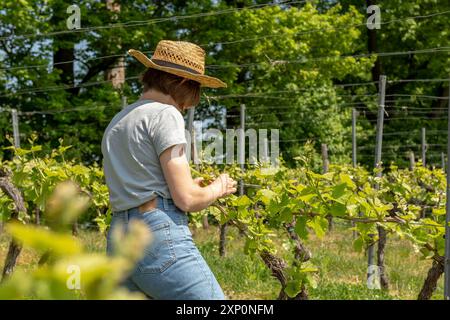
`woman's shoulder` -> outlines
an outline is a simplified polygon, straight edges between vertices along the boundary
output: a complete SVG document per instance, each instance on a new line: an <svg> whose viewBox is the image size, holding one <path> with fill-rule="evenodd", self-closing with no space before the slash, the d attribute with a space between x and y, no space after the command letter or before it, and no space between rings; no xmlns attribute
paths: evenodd
<svg viewBox="0 0 450 320"><path fill-rule="evenodd" d="M160 128L184 127L184 119L182 114L178 110L175 106L158 102L149 102L142 105L136 110L136 114L140 121L144 123L147 128L151 131L158 130L156 129Z"/></svg>
<svg viewBox="0 0 450 320"><path fill-rule="evenodd" d="M137 108L141 112L151 115L158 116L173 115L182 117L181 113L178 111L176 107L172 105L154 101L144 101L146 102L141 102L137 107Z"/></svg>
<svg viewBox="0 0 450 320"><path fill-rule="evenodd" d="M178 121L184 121L183 115L181 113L175 106L169 104L165 104L159 103L160 104L157 108L153 109L156 111L155 118L160 121L165 121L163 120L168 119L173 120L174 119Z"/></svg>

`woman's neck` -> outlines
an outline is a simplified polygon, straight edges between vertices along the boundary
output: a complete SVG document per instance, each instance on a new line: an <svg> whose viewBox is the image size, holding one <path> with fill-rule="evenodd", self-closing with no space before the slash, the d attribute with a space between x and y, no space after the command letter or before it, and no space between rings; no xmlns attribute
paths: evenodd
<svg viewBox="0 0 450 320"><path fill-rule="evenodd" d="M151 100L157 102L159 102L165 104L169 104L174 106L179 110L181 111L177 104L176 103L170 95L166 95L158 91L150 89L151 90L144 91L139 100Z"/></svg>

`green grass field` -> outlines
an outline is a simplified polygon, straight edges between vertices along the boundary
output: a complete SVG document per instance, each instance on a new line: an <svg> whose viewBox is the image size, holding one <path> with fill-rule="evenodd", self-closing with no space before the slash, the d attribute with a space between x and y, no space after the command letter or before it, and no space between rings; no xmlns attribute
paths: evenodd
<svg viewBox="0 0 450 320"><path fill-rule="evenodd" d="M310 299L416 299L431 262L421 260L410 243L404 240L389 238L386 250L386 266L390 283L390 288L389 292L367 289L365 285L366 271L366 256L362 253L355 252L352 247L352 233L345 226L337 225L334 230L322 239L312 237L305 243L313 253L312 262L320 269L317 276L318 288L309 290ZM229 299L275 299L279 293L280 287L277 280L271 277L270 273L258 257L253 258L244 254L243 249L244 241L240 237L236 229L229 227L226 257L220 257L218 251L219 231L217 227L211 227L207 230L200 229L194 230L194 237L203 255L208 262ZM81 231L79 236L89 251L101 252L105 250L105 237L96 231ZM19 266L26 269L35 268L39 257L38 253L25 249L22 253L19 260ZM3 234L0 238L0 259L3 269L3 263L7 250L8 236ZM443 293L443 279L441 278L433 299L442 299Z"/></svg>

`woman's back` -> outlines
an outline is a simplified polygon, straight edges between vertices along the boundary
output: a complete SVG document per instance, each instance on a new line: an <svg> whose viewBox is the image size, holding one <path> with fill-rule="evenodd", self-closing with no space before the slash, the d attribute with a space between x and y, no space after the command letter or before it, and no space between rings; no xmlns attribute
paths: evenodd
<svg viewBox="0 0 450 320"><path fill-rule="evenodd" d="M180 112L173 106L149 100L139 100L125 108L114 116L104 132L102 143L103 164L106 183L109 190L111 207L113 211L120 211L136 207L158 195L167 198L171 198L167 184L164 177L159 159L159 155L169 146L186 143L183 118Z"/></svg>

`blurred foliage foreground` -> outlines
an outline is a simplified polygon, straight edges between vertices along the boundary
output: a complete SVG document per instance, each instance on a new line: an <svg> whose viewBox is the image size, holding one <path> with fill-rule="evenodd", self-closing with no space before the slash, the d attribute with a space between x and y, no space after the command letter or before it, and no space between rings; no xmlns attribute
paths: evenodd
<svg viewBox="0 0 450 320"><path fill-rule="evenodd" d="M77 185L69 180L58 184L50 198L46 209L49 219L48 227L27 225L17 222L10 222L6 228L16 241L37 251L42 253L38 268L29 273L19 269L10 276L6 278L0 287L0 299L78 299L82 298L91 299L141 299L146 297L138 293L130 293L124 289L120 288L120 284L125 275L132 270L136 261L141 258L143 250L150 240L150 233L143 223L138 221L132 221L129 225L129 232L125 236L118 228L113 237L113 241L121 244L114 247L119 248L112 257L97 253L88 253L77 238L68 233L68 227L84 211L88 202L87 197L80 195L80 191Z"/></svg>

